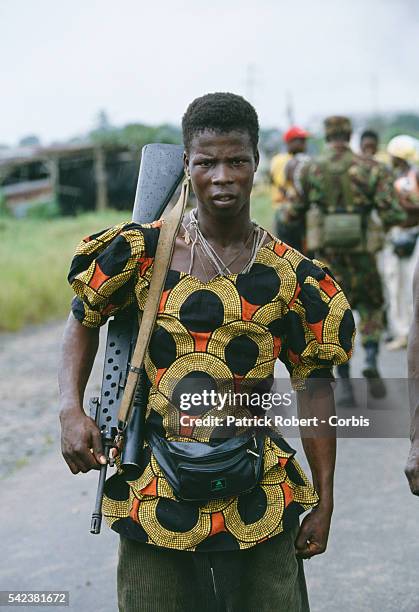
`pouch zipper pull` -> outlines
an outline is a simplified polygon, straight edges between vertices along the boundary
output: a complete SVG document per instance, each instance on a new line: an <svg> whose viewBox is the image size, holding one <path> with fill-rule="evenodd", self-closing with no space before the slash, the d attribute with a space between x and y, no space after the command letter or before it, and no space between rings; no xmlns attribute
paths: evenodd
<svg viewBox="0 0 419 612"><path fill-rule="evenodd" d="M250 449L246 449L247 451L247 453L249 453L253 455L258 458L261 456L257 453Z"/></svg>

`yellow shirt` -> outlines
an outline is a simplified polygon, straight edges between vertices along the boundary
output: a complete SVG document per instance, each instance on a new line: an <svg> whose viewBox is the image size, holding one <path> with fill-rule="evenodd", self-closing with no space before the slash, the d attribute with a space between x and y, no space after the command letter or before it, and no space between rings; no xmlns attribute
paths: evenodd
<svg viewBox="0 0 419 612"><path fill-rule="evenodd" d="M286 183L285 169L288 162L293 157L288 153L278 153L272 158L271 162L270 171L272 183L272 201L275 208L283 199L281 195L281 188L285 191L287 186Z"/></svg>

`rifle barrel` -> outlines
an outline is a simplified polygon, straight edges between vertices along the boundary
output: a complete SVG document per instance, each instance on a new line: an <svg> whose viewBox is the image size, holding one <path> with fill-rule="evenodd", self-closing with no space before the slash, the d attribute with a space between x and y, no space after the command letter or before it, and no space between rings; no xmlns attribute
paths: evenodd
<svg viewBox="0 0 419 612"><path fill-rule="evenodd" d="M108 462L100 467L99 479L94 510L92 514L90 532L93 534L99 534L101 530L102 516L102 504L108 464ZM106 449L105 455L108 460L109 449L108 445Z"/></svg>

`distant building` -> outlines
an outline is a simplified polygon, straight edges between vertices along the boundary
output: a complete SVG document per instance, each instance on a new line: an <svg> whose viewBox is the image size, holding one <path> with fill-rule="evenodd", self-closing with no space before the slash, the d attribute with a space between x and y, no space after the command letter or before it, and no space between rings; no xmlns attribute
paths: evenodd
<svg viewBox="0 0 419 612"><path fill-rule="evenodd" d="M73 214L84 211L105 209L109 207L120 209L130 209L133 205L140 159L139 149L112 145L100 146L89 144L70 144L50 147L23 147L16 149L1 149L0 154L0 195L7 210L17 217L25 216L29 209L51 201L57 201L62 214Z"/></svg>

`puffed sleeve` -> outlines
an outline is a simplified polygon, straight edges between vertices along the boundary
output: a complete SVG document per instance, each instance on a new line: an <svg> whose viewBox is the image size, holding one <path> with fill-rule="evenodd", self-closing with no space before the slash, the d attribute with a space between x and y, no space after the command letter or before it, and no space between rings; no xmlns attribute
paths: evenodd
<svg viewBox="0 0 419 612"><path fill-rule="evenodd" d="M305 379L316 378L333 379L332 367L347 362L352 354L355 335L355 324L350 306L342 290L324 265L320 261L305 259L298 268L298 286L293 300L288 306L288 311L285 316L284 327L285 332L280 357L289 371L294 388L305 389Z"/></svg>
<svg viewBox="0 0 419 612"><path fill-rule="evenodd" d="M145 245L144 238L141 226L133 223L121 223L91 236L84 238L77 247L75 254L71 263L68 280L76 295L72 303L72 311L75 317L86 327L97 327L105 323L108 318L129 305L135 302L135 285L137 280L139 265L144 255Z"/></svg>

